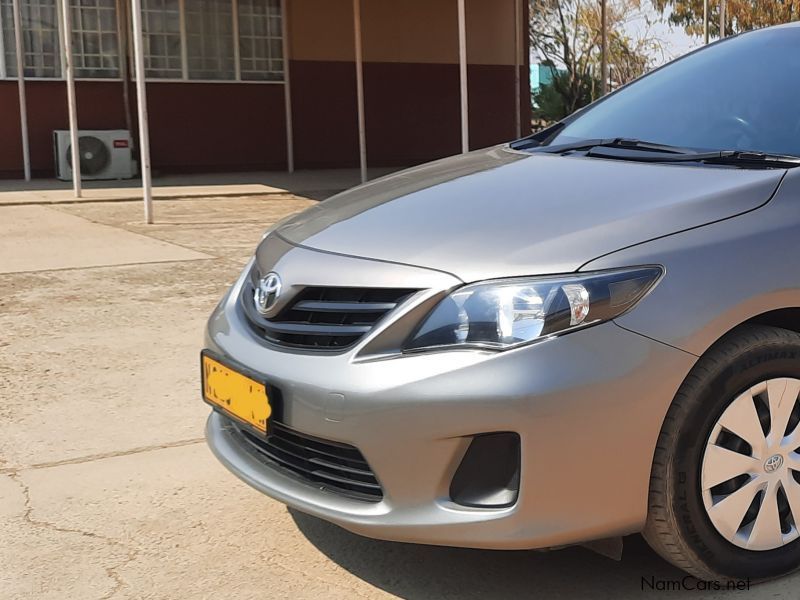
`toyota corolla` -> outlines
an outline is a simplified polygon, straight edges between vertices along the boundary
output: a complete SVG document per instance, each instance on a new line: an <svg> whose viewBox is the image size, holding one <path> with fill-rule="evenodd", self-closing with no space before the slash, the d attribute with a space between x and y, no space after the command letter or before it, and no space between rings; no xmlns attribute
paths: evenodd
<svg viewBox="0 0 800 600"><path fill-rule="evenodd" d="M548 549L642 532L657 553L701 579L771 579L800 567L800 169L800 27L785 26L732 37L673 62L538 134L522 140L400 172L333 197L267 231L245 270L210 317L202 359L203 398L213 406L206 439L219 460L248 484L285 504L366 536L408 542L494 549Z"/></svg>

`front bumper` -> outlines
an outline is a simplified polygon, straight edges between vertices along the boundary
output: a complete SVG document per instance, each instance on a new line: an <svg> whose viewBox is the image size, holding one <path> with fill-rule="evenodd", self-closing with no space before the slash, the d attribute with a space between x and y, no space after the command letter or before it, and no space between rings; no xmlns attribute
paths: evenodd
<svg viewBox="0 0 800 600"><path fill-rule="evenodd" d="M365 502L333 494L274 469L256 455L228 419L214 412L208 420L206 435L212 451L225 466L251 486L288 505L366 536L397 541L482 548L519 549L555 547L639 531L645 519L650 470L656 441L669 404L696 357L607 323L565 336L507 352L455 351L364 360L357 351L325 356L288 352L266 345L252 333L236 306L236 286L210 319L206 343L211 350L256 371L283 392L283 423L303 433L355 446L363 453L385 492L381 502ZM498 509L471 508L454 503L449 496L449 485L474 435L492 432L517 432L521 441L520 491L515 505Z"/></svg>

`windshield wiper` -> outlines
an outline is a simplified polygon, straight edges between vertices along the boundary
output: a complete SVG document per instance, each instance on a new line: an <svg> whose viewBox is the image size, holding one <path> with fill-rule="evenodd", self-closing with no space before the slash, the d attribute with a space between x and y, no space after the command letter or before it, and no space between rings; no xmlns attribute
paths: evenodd
<svg viewBox="0 0 800 600"><path fill-rule="evenodd" d="M726 150L720 151L701 152L691 149L627 138L599 138L582 140L571 143L535 148L529 151L559 154L586 150L585 156L642 162L666 163L693 162L722 165L736 165L754 168L794 168L800 166L800 157L755 151Z"/></svg>
<svg viewBox="0 0 800 600"><path fill-rule="evenodd" d="M754 168L794 168L800 166L800 157L787 155L782 155L760 152L731 150L707 152L688 152L679 154L663 152L641 151L637 148L623 149L616 147L595 146L587 151L585 156L640 162L665 163L684 163L697 162L705 164L740 166Z"/></svg>
<svg viewBox="0 0 800 600"><path fill-rule="evenodd" d="M537 147L530 150L532 152L540 152L557 154L561 154L573 151L588 150L595 148L612 148L634 150L645 152L653 152L682 155L687 154L696 154L696 151L690 149L669 145L650 142L629 138L620 138L602 138L581 140L574 142L563 144Z"/></svg>
<svg viewBox="0 0 800 600"><path fill-rule="evenodd" d="M724 151L717 153L719 155L701 161L710 164L733 165L737 165L768 168L795 168L800 166L800 157L791 155L787 155L773 154L764 152L746 151Z"/></svg>

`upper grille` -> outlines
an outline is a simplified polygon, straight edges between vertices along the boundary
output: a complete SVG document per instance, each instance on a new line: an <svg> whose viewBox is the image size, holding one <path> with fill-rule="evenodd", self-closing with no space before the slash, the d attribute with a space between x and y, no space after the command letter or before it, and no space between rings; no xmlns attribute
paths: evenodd
<svg viewBox="0 0 800 600"><path fill-rule="evenodd" d="M258 437L243 429L239 429L244 438L255 451L264 458L321 488L356 499L376 502L384 498L381 487L360 451L355 447L342 443L325 440L301 433L273 420L271 435L266 438Z"/></svg>
<svg viewBox="0 0 800 600"><path fill-rule="evenodd" d="M390 288L314 287L305 288L293 298L287 306L275 317L268 319L258 314L253 304L253 285L249 282L244 288L241 300L246 314L253 325L266 339L277 344L291 347L327 350L343 349L354 344L373 328L378 321L417 290Z"/></svg>

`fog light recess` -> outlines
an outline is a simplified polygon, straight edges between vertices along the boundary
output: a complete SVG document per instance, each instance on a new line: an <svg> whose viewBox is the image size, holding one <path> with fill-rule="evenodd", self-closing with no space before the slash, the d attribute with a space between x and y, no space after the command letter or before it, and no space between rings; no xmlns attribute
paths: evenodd
<svg viewBox="0 0 800 600"><path fill-rule="evenodd" d="M520 438L517 433L509 432L479 434L473 438L451 482L450 489L450 496L453 502L463 506L479 508L502 508L511 506L517 501L520 481Z"/></svg>

